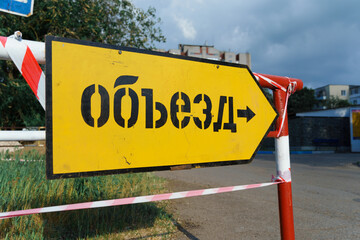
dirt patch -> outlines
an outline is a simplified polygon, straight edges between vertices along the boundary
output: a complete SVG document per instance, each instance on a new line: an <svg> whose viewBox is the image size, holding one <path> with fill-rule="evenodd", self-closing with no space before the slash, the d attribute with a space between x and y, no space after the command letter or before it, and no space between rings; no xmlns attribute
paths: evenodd
<svg viewBox="0 0 360 240"><path fill-rule="evenodd" d="M0 141L0 152L7 152L5 151L13 152L19 149L22 149L23 148L22 144L21 144L17 141Z"/></svg>
<svg viewBox="0 0 360 240"><path fill-rule="evenodd" d="M173 215L173 222L179 231L179 232L174 235L174 239L190 239L192 240L199 239L192 233L198 229L201 229L201 227L204 223L202 220L196 219L192 216L193 211L189 207L189 203L187 199L178 199L170 201L167 207L167 211ZM167 182L167 188L169 192L174 192L187 191L192 188L193 190L198 189L208 188L209 186L202 185L196 184L191 184L181 181L169 179Z"/></svg>
<svg viewBox="0 0 360 240"><path fill-rule="evenodd" d="M37 141L31 142L31 144L28 143L30 142L21 142L23 143L16 141L0 141L0 153L8 152L12 154L19 154L21 158L21 156L31 151L36 151L41 155L45 154L46 150L45 141Z"/></svg>

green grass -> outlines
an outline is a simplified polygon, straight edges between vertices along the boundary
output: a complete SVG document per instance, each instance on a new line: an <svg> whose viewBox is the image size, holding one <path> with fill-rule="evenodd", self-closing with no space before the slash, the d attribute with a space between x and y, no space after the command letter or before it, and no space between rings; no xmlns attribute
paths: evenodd
<svg viewBox="0 0 360 240"><path fill-rule="evenodd" d="M149 173L126 174L106 176L69 179L46 180L44 156L35 151L31 151L23 154L18 153L12 154L8 152L0 153L0 212L19 210L91 201L112 199L162 193L164 188L164 181ZM170 238L171 234L175 229L170 216L165 209L166 203L161 202L92 209L53 213L39 214L0 220L0 238L11 239L123 239L149 236L153 236L162 239Z"/></svg>

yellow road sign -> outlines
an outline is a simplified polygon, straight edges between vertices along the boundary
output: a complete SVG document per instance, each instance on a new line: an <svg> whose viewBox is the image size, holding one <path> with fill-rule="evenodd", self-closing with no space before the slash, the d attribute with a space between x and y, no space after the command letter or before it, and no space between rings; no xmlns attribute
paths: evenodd
<svg viewBox="0 0 360 240"><path fill-rule="evenodd" d="M250 162L277 115L275 111L269 103L249 69L242 65L186 57L142 50L54 37L46 37L46 94L47 136L47 178L53 178L155 170L167 169L171 166L205 164L218 165L226 163L234 164Z"/></svg>

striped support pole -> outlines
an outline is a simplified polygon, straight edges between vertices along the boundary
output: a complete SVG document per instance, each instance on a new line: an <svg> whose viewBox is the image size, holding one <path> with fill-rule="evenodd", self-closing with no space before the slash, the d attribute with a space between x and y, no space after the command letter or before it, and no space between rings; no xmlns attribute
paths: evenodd
<svg viewBox="0 0 360 240"><path fill-rule="evenodd" d="M290 151L289 142L287 106L290 95L296 91L302 89L303 85L302 80L287 77L283 77L264 74L253 73L261 86L273 90L273 95L275 106L278 112L279 116L276 122L276 131L269 132L268 137L275 137L275 156L277 177L274 179L281 182L278 186L278 195L279 211L280 223L281 239L286 240L291 240L295 239L293 208L291 182Z"/></svg>
<svg viewBox="0 0 360 240"><path fill-rule="evenodd" d="M278 185L278 195L279 211L280 221L281 239L286 240L291 240L295 239L293 208L292 196L291 181L290 155L289 146L288 121L286 110L285 100L287 97L287 93L281 90L274 90L274 100L276 108L281 116L284 114L284 119L279 118L276 123L277 129L282 124L283 124L278 136L275 139L275 157L277 174L277 178L285 182Z"/></svg>

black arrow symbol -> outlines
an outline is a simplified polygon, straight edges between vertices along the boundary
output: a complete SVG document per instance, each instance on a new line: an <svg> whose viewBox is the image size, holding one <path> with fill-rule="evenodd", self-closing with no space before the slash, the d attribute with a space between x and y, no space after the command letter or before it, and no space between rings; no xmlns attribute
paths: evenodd
<svg viewBox="0 0 360 240"><path fill-rule="evenodd" d="M237 109L239 110L237 110L237 114L239 118L241 117L245 117L247 118L247 122L249 122L256 114L247 106L246 110Z"/></svg>

